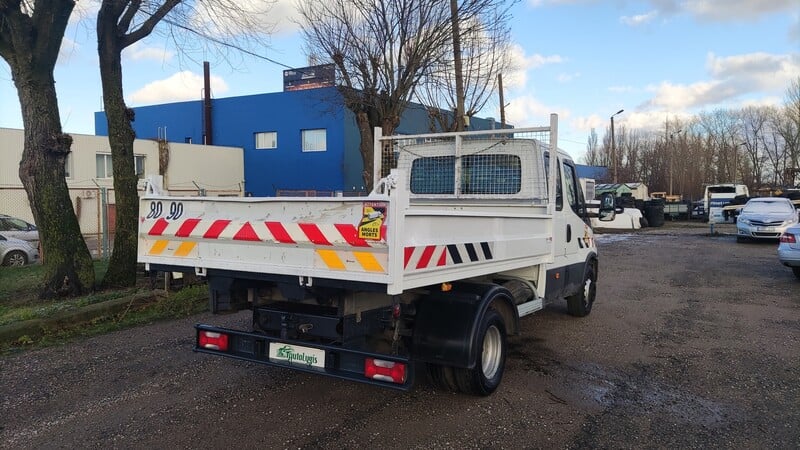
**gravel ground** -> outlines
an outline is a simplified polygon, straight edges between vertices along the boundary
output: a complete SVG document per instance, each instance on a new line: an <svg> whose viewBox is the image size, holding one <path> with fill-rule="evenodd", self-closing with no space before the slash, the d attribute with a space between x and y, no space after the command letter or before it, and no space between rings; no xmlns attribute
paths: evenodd
<svg viewBox="0 0 800 450"><path fill-rule="evenodd" d="M600 235L601 266L597 302L591 316L579 320L568 316L561 302L522 320L523 334L512 339L503 385L488 399L439 392L422 381L411 393L403 393L191 352L195 321L244 328L250 319L246 313L224 316L201 315L187 320L160 323L0 359L0 448L184 448L193 447L224 448L581 448L800 448L800 281L777 262L774 243L737 244L732 235L708 236L708 226L671 224L633 234Z"/></svg>

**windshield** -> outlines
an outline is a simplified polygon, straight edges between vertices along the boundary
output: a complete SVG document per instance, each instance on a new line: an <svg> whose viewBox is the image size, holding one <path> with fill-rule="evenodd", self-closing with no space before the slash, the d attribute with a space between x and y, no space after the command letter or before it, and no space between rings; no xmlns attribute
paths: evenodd
<svg viewBox="0 0 800 450"><path fill-rule="evenodd" d="M706 189L708 193L735 193L736 191L735 187L731 186L710 186Z"/></svg>
<svg viewBox="0 0 800 450"><path fill-rule="evenodd" d="M748 213L791 213L794 209L790 203L783 201L779 201L768 201L748 202L743 211L743 212Z"/></svg>

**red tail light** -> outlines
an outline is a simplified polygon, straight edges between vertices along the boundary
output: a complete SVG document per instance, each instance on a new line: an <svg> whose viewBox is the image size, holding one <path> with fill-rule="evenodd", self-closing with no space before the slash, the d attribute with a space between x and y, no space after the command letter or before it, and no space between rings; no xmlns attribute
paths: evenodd
<svg viewBox="0 0 800 450"><path fill-rule="evenodd" d="M365 376L372 379L400 384L404 383L406 379L406 365L401 363L369 358L365 359Z"/></svg>
<svg viewBox="0 0 800 450"><path fill-rule="evenodd" d="M780 242L793 244L796 243L796 239L794 234L788 233L783 233L780 237Z"/></svg>
<svg viewBox="0 0 800 450"><path fill-rule="evenodd" d="M200 331L198 339L198 346L204 348L215 350L226 351L228 350L228 335L221 333L206 331Z"/></svg>

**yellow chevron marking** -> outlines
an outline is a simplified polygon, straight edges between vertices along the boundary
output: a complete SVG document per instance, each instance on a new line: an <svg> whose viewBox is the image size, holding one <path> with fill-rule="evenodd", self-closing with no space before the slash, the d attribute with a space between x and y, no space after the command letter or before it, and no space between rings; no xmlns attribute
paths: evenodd
<svg viewBox="0 0 800 450"><path fill-rule="evenodd" d="M319 250L318 248L317 252L322 259L325 264L331 269L338 270L346 270L346 267L334 250Z"/></svg>
<svg viewBox="0 0 800 450"><path fill-rule="evenodd" d="M173 255L181 257L187 256L196 245L196 242L185 241L184 243L183 241Z"/></svg>
<svg viewBox="0 0 800 450"><path fill-rule="evenodd" d="M357 260L366 271L375 272L385 272L385 271L373 254L368 252L352 252Z"/></svg>
<svg viewBox="0 0 800 450"><path fill-rule="evenodd" d="M167 246L169 241L165 240L157 240L150 250L149 253L151 255L159 255L164 251Z"/></svg>

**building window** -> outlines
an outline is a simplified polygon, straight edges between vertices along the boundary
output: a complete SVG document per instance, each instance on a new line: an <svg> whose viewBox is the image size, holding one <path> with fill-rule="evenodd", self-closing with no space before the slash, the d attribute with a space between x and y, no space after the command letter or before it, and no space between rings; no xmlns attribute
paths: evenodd
<svg viewBox="0 0 800 450"><path fill-rule="evenodd" d="M326 151L327 147L326 142L326 129L310 129L306 130L302 130L302 152L311 152Z"/></svg>
<svg viewBox="0 0 800 450"><path fill-rule="evenodd" d="M145 155L134 155L135 169L135 173L139 179L143 179L145 174Z"/></svg>
<svg viewBox="0 0 800 450"><path fill-rule="evenodd" d="M277 132L259 132L255 134L255 149L273 149L277 148Z"/></svg>
<svg viewBox="0 0 800 450"><path fill-rule="evenodd" d="M112 155L110 154L100 153L102 154L96 154L96 178L112 178L113 174ZM135 173L138 178L144 178L145 170L145 155L134 155L134 167Z"/></svg>
<svg viewBox="0 0 800 450"><path fill-rule="evenodd" d="M113 174L112 162L112 158L111 154L96 154L96 178L112 178Z"/></svg>
<svg viewBox="0 0 800 450"><path fill-rule="evenodd" d="M70 179L72 178L72 159L71 153L66 154L65 163L65 178Z"/></svg>

